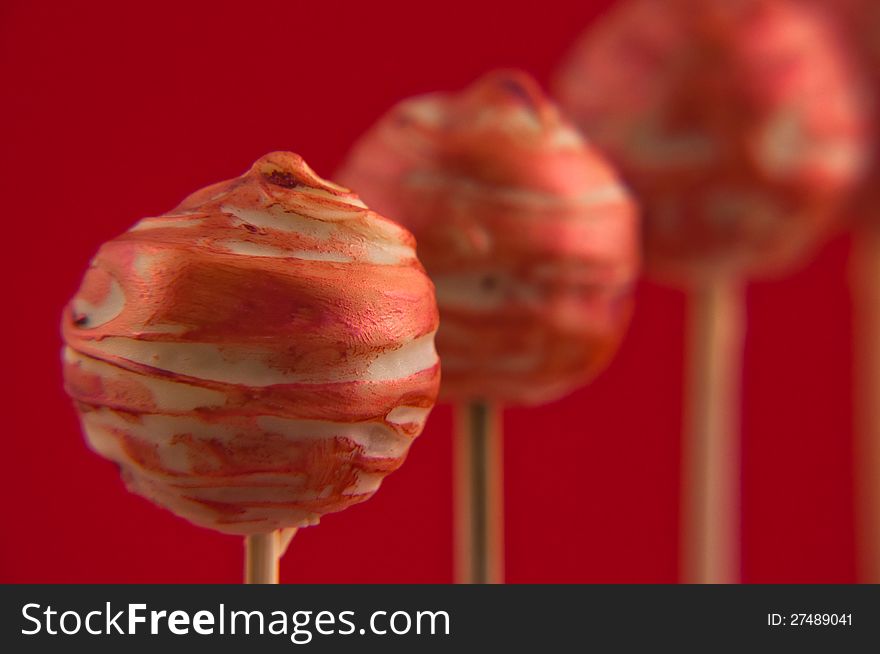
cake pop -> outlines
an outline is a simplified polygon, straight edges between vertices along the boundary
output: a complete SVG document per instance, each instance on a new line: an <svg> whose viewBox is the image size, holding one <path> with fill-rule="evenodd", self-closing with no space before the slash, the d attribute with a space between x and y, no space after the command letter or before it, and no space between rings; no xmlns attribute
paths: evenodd
<svg viewBox="0 0 880 654"><path fill-rule="evenodd" d="M735 581L739 576L738 538L739 454L736 421L742 340L740 282L747 276L782 271L807 254L832 226L840 200L861 174L864 161L864 122L856 78L843 49L816 15L792 2L763 0L633 0L620 4L580 39L562 66L555 86L561 103L578 126L611 156L643 205L646 268L653 276L691 288L690 367L688 385L691 401L685 457L684 556L685 578L691 581Z"/></svg>
<svg viewBox="0 0 880 654"><path fill-rule="evenodd" d="M631 312L631 292L638 268L637 212L631 199L607 161L578 134L529 76L516 70L491 73L460 93L436 93L405 100L393 108L357 142L339 177L385 214L413 231L419 243L419 254L435 284L442 317L437 346L445 366L441 397L459 403L458 468L471 468L470 473L460 471L460 502L459 579L473 581L501 580L500 445L494 408L499 404L532 405L556 399L589 382L607 362L618 346ZM468 485L487 480L488 487L481 490Z"/></svg>
<svg viewBox="0 0 880 654"><path fill-rule="evenodd" d="M261 157L245 175L195 192L168 214L144 219L101 247L63 316L64 374L67 391L75 401L89 446L118 465L128 488L197 525L272 545L276 530L316 524L321 516L370 498L385 476L400 466L435 402L441 372L433 341L438 319L432 284L417 259L412 234L367 208L353 193L316 175L297 154L277 152Z"/></svg>
<svg viewBox="0 0 880 654"><path fill-rule="evenodd" d="M864 162L864 124L856 77L843 50L815 14L785 0L632 0L622 3L579 40L561 68L556 86L561 104L582 131L611 156L644 204L645 265L650 274L692 284L702 276L724 274L740 276L784 270L821 239L833 222L842 195L861 174Z"/></svg>

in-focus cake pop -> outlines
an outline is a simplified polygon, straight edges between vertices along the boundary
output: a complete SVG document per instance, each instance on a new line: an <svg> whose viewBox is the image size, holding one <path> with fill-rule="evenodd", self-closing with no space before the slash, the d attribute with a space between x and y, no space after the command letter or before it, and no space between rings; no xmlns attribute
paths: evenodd
<svg viewBox="0 0 880 654"><path fill-rule="evenodd" d="M579 40L559 72L556 86L561 104L584 133L613 157L643 203L646 266L653 274L689 279L720 270L738 274L771 271L788 265L827 232L841 195L861 173L864 160L862 98L844 50L812 12L784 0L634 0L621 3Z"/></svg>
<svg viewBox="0 0 880 654"><path fill-rule="evenodd" d="M562 67L556 84L561 103L584 132L611 155L632 187L644 209L644 247L647 270L653 275L690 286L686 436L683 448L682 569L686 581L735 582L740 578L740 445L737 422L744 322L742 282L747 275L779 271L801 257L833 226L837 207L863 170L865 125L859 82L843 48L815 13L787 0L633 0L622 3L582 37Z"/></svg>
<svg viewBox="0 0 880 654"><path fill-rule="evenodd" d="M400 466L434 403L441 375L433 341L439 320L432 285L416 257L412 234L368 209L355 194L316 175L297 154L278 152L261 157L245 175L199 190L168 214L146 219L101 247L63 318L65 389L76 402L90 446L119 465L128 488L198 525L233 534L257 534L316 523L322 515L370 498L386 475Z"/></svg>
<svg viewBox="0 0 880 654"><path fill-rule="evenodd" d="M445 366L441 396L454 400L485 399L514 404L534 404L554 399L587 382L611 358L630 316L631 290L638 268L637 209L605 159L576 133L528 75L511 70L489 74L461 93L437 93L405 100L388 112L355 146L339 177L380 211L413 231L419 243L419 255L435 283L442 321L437 344Z"/></svg>
<svg viewBox="0 0 880 654"><path fill-rule="evenodd" d="M419 241L419 254L436 285L442 321L437 344L445 366L441 395L458 403L455 455L456 505L456 579L472 583L503 581L503 499L500 404L538 404L565 395L591 379L604 366L617 347L630 316L632 287L638 270L638 221L635 206L605 159L568 124L527 74L502 70L488 75L460 93L437 93L411 99L397 105L358 141L340 177L386 214L411 229Z"/></svg>

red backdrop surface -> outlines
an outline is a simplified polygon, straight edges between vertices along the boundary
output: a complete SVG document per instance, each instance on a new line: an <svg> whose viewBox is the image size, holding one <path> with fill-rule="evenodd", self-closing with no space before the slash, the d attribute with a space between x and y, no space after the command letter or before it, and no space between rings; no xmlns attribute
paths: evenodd
<svg viewBox="0 0 880 654"><path fill-rule="evenodd" d="M569 43L610 3L544 1L535 7L455 1L433 4L282 2L200 3L2 3L0 16L2 202L6 315L3 321L5 421L0 479L3 509L0 582L238 582L241 577L241 540L199 529L124 491L114 466L88 451L60 381L58 317L97 246L141 217L166 211L195 188L239 174L267 150L288 149L301 153L318 172L330 177L354 139L394 102L415 93L461 87L494 66L521 66L545 82ZM506 411L507 575L510 582L671 582L677 579L678 516L684 293L643 282L638 291L638 311L618 358L592 385L551 406ZM851 300L848 282L849 239L841 235L804 268L784 279L749 286L743 425L743 573L747 582L851 582L855 579L851 467ZM369 502L325 518L320 526L301 531L281 566L285 582L451 582L451 410L439 406L405 464Z"/></svg>

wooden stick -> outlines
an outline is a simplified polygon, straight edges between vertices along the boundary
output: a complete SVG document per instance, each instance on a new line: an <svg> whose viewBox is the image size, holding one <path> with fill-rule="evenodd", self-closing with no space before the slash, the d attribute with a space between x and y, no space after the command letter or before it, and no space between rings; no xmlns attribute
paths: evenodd
<svg viewBox="0 0 880 654"><path fill-rule="evenodd" d="M456 546L455 575L456 583L503 583L504 558L503 531L503 495L501 419L498 407L487 402L470 402L456 407L455 469Z"/></svg>
<svg viewBox="0 0 880 654"><path fill-rule="evenodd" d="M250 535L245 538L245 584L278 584L279 580L278 564L279 560L279 533L277 530L267 533Z"/></svg>
<svg viewBox="0 0 880 654"><path fill-rule="evenodd" d="M715 277L694 290L690 298L685 438L683 446L682 519L682 578L686 583L737 583L740 579L740 508L741 444L739 434L739 407L744 321L742 289L736 280Z"/></svg>
<svg viewBox="0 0 880 654"><path fill-rule="evenodd" d="M858 581L865 583L880 583L880 229L875 225L866 225L854 236L852 263L852 277L854 312L855 431L854 454L854 474L855 478Z"/></svg>

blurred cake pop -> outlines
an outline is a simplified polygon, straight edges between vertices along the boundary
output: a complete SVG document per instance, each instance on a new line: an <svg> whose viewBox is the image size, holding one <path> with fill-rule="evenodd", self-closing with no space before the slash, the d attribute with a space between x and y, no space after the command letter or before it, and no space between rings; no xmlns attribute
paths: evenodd
<svg viewBox="0 0 880 654"><path fill-rule="evenodd" d="M719 271L740 275L784 268L822 237L833 221L837 203L862 172L865 157L863 99L845 51L814 13L786 0L632 0L615 7L603 21L579 40L559 72L556 85L560 102L578 126L617 163L644 205L645 262L651 273L688 280Z"/></svg>
<svg viewBox="0 0 880 654"><path fill-rule="evenodd" d="M89 445L98 453L118 464L129 489L198 525L233 534L262 534L281 528L315 524L322 515L370 498L386 475L400 466L434 403L439 383L439 362L433 345L438 316L431 283L416 258L414 238L405 230L368 209L352 192L318 177L297 154L278 152L261 157L245 175L199 190L168 214L143 220L101 247L63 318L65 387L77 405Z"/></svg>
<svg viewBox="0 0 880 654"><path fill-rule="evenodd" d="M586 383L605 365L617 347L631 314L631 292L639 266L637 209L605 159L568 124L527 74L504 70L487 75L459 94L437 93L405 100L392 109L356 144L340 176L382 212L413 230L419 242L419 254L436 285L442 322L437 344L445 366L441 395L458 403L455 455L456 503L456 579L468 583L503 581L503 497L500 406L504 404L536 404L558 398Z"/></svg>
<svg viewBox="0 0 880 654"><path fill-rule="evenodd" d="M844 49L814 13L788 0L632 0L620 4L580 39L561 68L556 85L560 102L580 128L615 160L644 207L644 242L646 265L652 275L691 286L686 426L683 450L683 570L686 581L733 582L740 578L739 541L739 464L738 411L744 316L741 282L745 276L784 269L806 253L833 225L840 202L862 174L866 155L864 109L858 78Z"/></svg>
<svg viewBox="0 0 880 654"><path fill-rule="evenodd" d="M590 380L615 351L630 316L632 286L638 270L637 209L606 160L567 123L530 77L514 70L491 73L459 94L437 93L405 100L388 112L356 145L339 176L379 211L412 230L419 242L419 255L436 286L442 321L437 344L445 366L441 396L456 400L482 399L513 404L535 404L560 397Z"/></svg>

